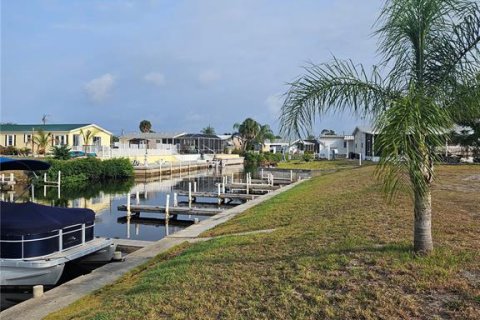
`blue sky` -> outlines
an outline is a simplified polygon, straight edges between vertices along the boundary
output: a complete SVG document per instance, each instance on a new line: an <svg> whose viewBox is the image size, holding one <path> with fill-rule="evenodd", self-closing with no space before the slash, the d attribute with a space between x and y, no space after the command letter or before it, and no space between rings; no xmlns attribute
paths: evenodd
<svg viewBox="0 0 480 320"><path fill-rule="evenodd" d="M377 40L371 36L373 24L382 5L382 0L359 1L355 0L271 0L125 1L68 0L20 1L1 1L1 122L40 123L43 114L49 114L48 123L75 123L94 122L115 133L137 131L140 120L149 119L157 132L186 131L195 132L210 124L220 133L231 132L233 124L249 117L278 129L278 113L289 82L302 73L301 67L310 62L327 62L335 55L340 58L349 58L369 66L379 61L375 51ZM317 134L325 127L347 132L366 121L348 115L336 114L317 120L315 128Z"/></svg>

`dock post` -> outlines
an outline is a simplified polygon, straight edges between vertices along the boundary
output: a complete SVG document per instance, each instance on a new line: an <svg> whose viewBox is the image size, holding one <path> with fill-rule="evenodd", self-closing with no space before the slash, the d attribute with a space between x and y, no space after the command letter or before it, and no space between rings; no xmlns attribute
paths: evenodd
<svg viewBox="0 0 480 320"><path fill-rule="evenodd" d="M31 201L34 202L35 202L35 191L33 183L31 186L31 197L32 197Z"/></svg>
<svg viewBox="0 0 480 320"><path fill-rule="evenodd" d="M44 289L43 285L36 285L34 286L33 287L33 298L38 298L44 295Z"/></svg>
<svg viewBox="0 0 480 320"><path fill-rule="evenodd" d="M359 166L363 165L362 164L362 155L363 154L359 153Z"/></svg>
<svg viewBox="0 0 480 320"><path fill-rule="evenodd" d="M188 184L188 196L189 208L191 208L192 200L192 185L190 181Z"/></svg>
<svg viewBox="0 0 480 320"><path fill-rule="evenodd" d="M159 167L159 177L163 176L162 175L162 160L160 160Z"/></svg>
<svg viewBox="0 0 480 320"><path fill-rule="evenodd" d="M61 171L58 171L58 186L62 185L61 184Z"/></svg>
<svg viewBox="0 0 480 320"><path fill-rule="evenodd" d="M147 199L148 197L148 192L145 188L144 195L144 199Z"/></svg>
<svg viewBox="0 0 480 320"><path fill-rule="evenodd" d="M249 194L249 180L248 175L247 173L246 182L246 194Z"/></svg>
<svg viewBox="0 0 480 320"><path fill-rule="evenodd" d="M290 182L293 182L293 170L290 170Z"/></svg>
<svg viewBox="0 0 480 320"><path fill-rule="evenodd" d="M178 194L175 192L173 195L173 207L177 207L178 205Z"/></svg>
<svg viewBox="0 0 480 320"><path fill-rule="evenodd" d="M220 206L221 202L221 197L220 199L221 191L221 187L220 183L217 184L218 194L218 203Z"/></svg>
<svg viewBox="0 0 480 320"><path fill-rule="evenodd" d="M195 180L193 183L193 192L196 193L197 191L197 183Z"/></svg>
<svg viewBox="0 0 480 320"><path fill-rule="evenodd" d="M9 201L13 203L14 201L14 194L15 193L11 192L9 194Z"/></svg>
<svg viewBox="0 0 480 320"><path fill-rule="evenodd" d="M46 185L42 186L44 187L44 196L46 199L47 193L47 186Z"/></svg>
<svg viewBox="0 0 480 320"><path fill-rule="evenodd" d="M12 173L10 173L10 182L13 182L14 180L14 174Z"/></svg>
<svg viewBox="0 0 480 320"><path fill-rule="evenodd" d="M136 191L136 205L139 205L140 202L139 191Z"/></svg>
<svg viewBox="0 0 480 320"><path fill-rule="evenodd" d="M231 182L233 185L234 181L234 173L232 173L231 176Z"/></svg>
<svg viewBox="0 0 480 320"><path fill-rule="evenodd" d="M275 185L274 184L274 177L272 173L271 180L271 186Z"/></svg>
<svg viewBox="0 0 480 320"><path fill-rule="evenodd" d="M167 221L169 218L169 212L170 198L170 194L167 194L166 196L165 213L165 217Z"/></svg>
<svg viewBox="0 0 480 320"><path fill-rule="evenodd" d="M127 216L130 217L131 213L130 207L131 207L130 201L131 199L131 195L132 194L128 193L127 198Z"/></svg>
<svg viewBox="0 0 480 320"><path fill-rule="evenodd" d="M264 177L264 170L262 167L261 172L261 178L263 181Z"/></svg>
<svg viewBox="0 0 480 320"><path fill-rule="evenodd" d="M223 194L226 193L226 189L225 184L226 183L222 182L222 192Z"/></svg>
<svg viewBox="0 0 480 320"><path fill-rule="evenodd" d="M60 184L58 184L57 189L57 198L60 199L61 197L61 189Z"/></svg>
<svg viewBox="0 0 480 320"><path fill-rule="evenodd" d="M44 176L44 182L46 185L47 179L47 174L45 171ZM2 176L3 176L3 175L2 174Z"/></svg>
<svg viewBox="0 0 480 320"><path fill-rule="evenodd" d="M130 239L131 235L130 237L130 226L131 216L129 215L127 215L127 225L126 223L127 229L127 239Z"/></svg>

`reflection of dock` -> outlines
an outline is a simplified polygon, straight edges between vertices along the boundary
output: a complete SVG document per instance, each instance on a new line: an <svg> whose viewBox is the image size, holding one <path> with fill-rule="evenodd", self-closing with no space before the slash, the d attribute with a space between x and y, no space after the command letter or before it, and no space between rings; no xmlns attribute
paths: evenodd
<svg viewBox="0 0 480 320"><path fill-rule="evenodd" d="M139 217L133 214L130 218L130 223L127 216L119 217L117 220L118 223L125 224L129 224L127 223L134 224L148 225L157 226L162 226L166 225L168 220L168 225L173 226L187 227L195 223L194 221L190 220L182 220L170 218L171 219L157 218L151 218Z"/></svg>
<svg viewBox="0 0 480 320"><path fill-rule="evenodd" d="M182 207L178 206L176 207L169 207L168 209L170 215L174 216L178 214L187 215L191 215L212 216L217 214L223 211L223 209L209 208L196 208ZM166 214L166 206L138 205L130 205L130 211L138 216L141 212L156 213L161 213ZM119 211L128 211L127 205L121 205L117 207Z"/></svg>

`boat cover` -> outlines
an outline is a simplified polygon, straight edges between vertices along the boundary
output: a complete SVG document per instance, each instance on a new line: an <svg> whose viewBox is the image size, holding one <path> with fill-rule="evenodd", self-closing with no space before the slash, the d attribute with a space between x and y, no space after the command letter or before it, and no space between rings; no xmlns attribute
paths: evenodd
<svg viewBox="0 0 480 320"><path fill-rule="evenodd" d="M91 209L77 208L67 208L46 206L30 202L24 203L13 203L0 201L0 234L2 238L10 236L19 236L43 233L61 229L73 225L93 222L95 218L95 214Z"/></svg>
<svg viewBox="0 0 480 320"><path fill-rule="evenodd" d="M42 170L46 170L50 168L50 164L46 162L42 161L25 159L14 159L6 157L0 157L0 171L11 170L24 170L33 171Z"/></svg>

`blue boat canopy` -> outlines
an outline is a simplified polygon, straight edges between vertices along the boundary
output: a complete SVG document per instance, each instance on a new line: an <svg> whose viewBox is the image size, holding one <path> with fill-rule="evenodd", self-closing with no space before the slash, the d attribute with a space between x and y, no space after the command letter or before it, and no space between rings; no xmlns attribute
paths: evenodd
<svg viewBox="0 0 480 320"><path fill-rule="evenodd" d="M1 237L18 236L43 233L61 229L73 225L93 222L95 218L95 214L91 209L51 207L30 202L24 203L13 203L0 201L0 233Z"/></svg>
<svg viewBox="0 0 480 320"><path fill-rule="evenodd" d="M30 171L47 170L50 168L50 164L46 162L42 161L25 159L14 159L6 157L0 157L0 171L11 170L26 170Z"/></svg>

